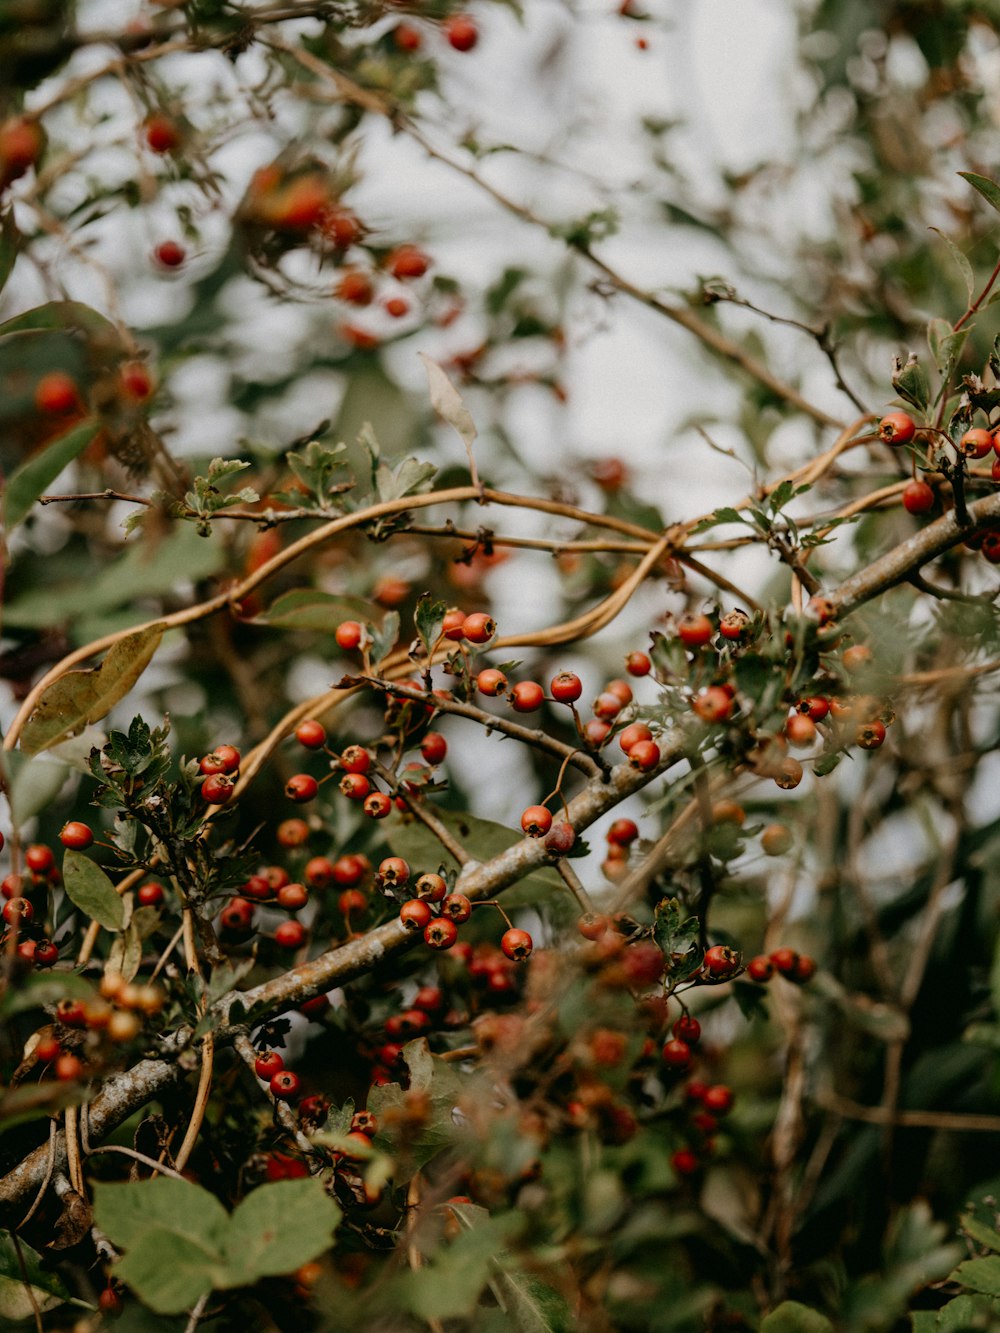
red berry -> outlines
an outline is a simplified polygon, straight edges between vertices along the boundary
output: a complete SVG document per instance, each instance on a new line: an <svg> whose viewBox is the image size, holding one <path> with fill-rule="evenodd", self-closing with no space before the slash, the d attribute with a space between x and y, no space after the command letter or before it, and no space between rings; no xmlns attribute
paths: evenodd
<svg viewBox="0 0 1000 1333"><path fill-rule="evenodd" d="M365 914L368 909L368 900L364 893L357 889L348 889L340 894L338 900L338 910L346 917L355 914Z"/></svg>
<svg viewBox="0 0 1000 1333"><path fill-rule="evenodd" d="M879 748L883 743L886 737L886 727L878 718L859 725L856 735L857 744L862 748L869 750Z"/></svg>
<svg viewBox="0 0 1000 1333"><path fill-rule="evenodd" d="M237 933L247 932L251 927L253 922L253 904L242 898L233 897L220 913L220 924L223 929Z"/></svg>
<svg viewBox="0 0 1000 1333"><path fill-rule="evenodd" d="M776 971L785 976L791 975L795 970L799 956L797 952L787 947L782 947L770 953L769 958Z"/></svg>
<svg viewBox="0 0 1000 1333"><path fill-rule="evenodd" d="M124 1310L124 1301L120 1293L110 1284L100 1292L98 1299L98 1307L103 1317L109 1320L115 1320L120 1317Z"/></svg>
<svg viewBox="0 0 1000 1333"><path fill-rule="evenodd" d="M460 641L464 636L464 625L466 618L465 613L456 607L446 611L442 625L442 636L451 641Z"/></svg>
<svg viewBox="0 0 1000 1333"><path fill-rule="evenodd" d="M784 729L784 733L791 745L800 747L810 745L816 738L816 725L807 714L795 712L787 720Z"/></svg>
<svg viewBox="0 0 1000 1333"><path fill-rule="evenodd" d="M55 867L55 857L51 848L42 844L33 844L26 849L24 859L29 870L36 875L46 875Z"/></svg>
<svg viewBox="0 0 1000 1333"><path fill-rule="evenodd" d="M61 1081L74 1081L79 1079L83 1076L84 1070L83 1062L74 1054L69 1052L65 1052L58 1056L54 1063L54 1073L56 1078Z"/></svg>
<svg viewBox="0 0 1000 1333"><path fill-rule="evenodd" d="M368 859L360 854L354 853L340 856L333 866L333 880L339 887L354 887L361 883L371 868Z"/></svg>
<svg viewBox="0 0 1000 1333"><path fill-rule="evenodd" d="M817 722L822 720L827 716L830 706L829 701L825 698L817 696L801 699L796 706L799 712L808 716L812 721Z"/></svg>
<svg viewBox="0 0 1000 1333"><path fill-rule="evenodd" d="M393 39L399 50L409 53L419 50L422 44L422 33L412 25L404 22L397 25L393 30Z"/></svg>
<svg viewBox="0 0 1000 1333"><path fill-rule="evenodd" d="M285 911L297 911L306 905L309 899L308 891L302 883L291 883L281 887L277 894L277 905Z"/></svg>
<svg viewBox="0 0 1000 1333"><path fill-rule="evenodd" d="M279 924L274 933L275 944L284 949L295 950L301 947L306 939L306 930L302 923L296 920L288 920Z"/></svg>
<svg viewBox="0 0 1000 1333"><path fill-rule="evenodd" d="M71 821L63 826L59 836L61 844L69 849L82 850L90 846L94 840L93 832L87 824L77 821Z"/></svg>
<svg viewBox="0 0 1000 1333"><path fill-rule="evenodd" d="M140 885L136 892L136 899L140 906L157 906L164 901L164 891L162 885L152 881Z"/></svg>
<svg viewBox="0 0 1000 1333"><path fill-rule="evenodd" d="M715 724L726 720L732 712L733 702L732 696L721 686L710 686L698 694L692 703L693 710L700 719L709 724Z"/></svg>
<svg viewBox="0 0 1000 1333"><path fill-rule="evenodd" d="M262 1053L257 1056L254 1067L256 1076L264 1081L269 1083L274 1076L284 1070L284 1060L278 1051L271 1050Z"/></svg>
<svg viewBox="0 0 1000 1333"><path fill-rule="evenodd" d="M719 979L725 979L735 974L740 968L739 954L727 946L721 945L715 945L706 950L703 961L705 969L712 978Z"/></svg>
<svg viewBox="0 0 1000 1333"><path fill-rule="evenodd" d="M122 388L126 396L137 402L145 401L152 394L154 387L154 379L148 367L141 361L124 362L120 369L119 376Z"/></svg>
<svg viewBox="0 0 1000 1333"><path fill-rule="evenodd" d="M521 817L521 828L528 836L536 838L545 836L551 828L553 820L551 812L545 807L540 805L534 805L526 808Z"/></svg>
<svg viewBox="0 0 1000 1333"><path fill-rule="evenodd" d="M675 1038L692 1046L699 1042L701 1034L701 1026L698 1020L688 1015L683 1015L674 1023L672 1031Z"/></svg>
<svg viewBox="0 0 1000 1333"><path fill-rule="evenodd" d="M151 150L159 154L164 154L172 151L179 146L181 139L180 130L174 121L164 115L155 115L146 122L145 133L146 141Z"/></svg>
<svg viewBox="0 0 1000 1333"><path fill-rule="evenodd" d="M590 913L580 918L577 924L577 928L582 937L591 941L600 940L611 927L609 917Z"/></svg>
<svg viewBox="0 0 1000 1333"><path fill-rule="evenodd" d="M797 984L803 984L812 979L816 972L817 966L815 960L806 955L799 955L794 968L787 978Z"/></svg>
<svg viewBox="0 0 1000 1333"><path fill-rule="evenodd" d="M738 640L744 637L750 622L749 616L743 611L737 609L727 613L720 618L719 629L721 635L728 640Z"/></svg>
<svg viewBox="0 0 1000 1333"><path fill-rule="evenodd" d="M348 745L346 749L341 752L340 759L340 767L347 773L367 773L372 765L372 758L363 745Z"/></svg>
<svg viewBox="0 0 1000 1333"><path fill-rule="evenodd" d="M412 899L403 904L400 910L399 917L400 923L406 930L415 932L424 930L434 918L432 910L428 902L420 899Z"/></svg>
<svg viewBox="0 0 1000 1333"><path fill-rule="evenodd" d="M31 902L25 897L13 897L4 903L2 911L3 920L9 925L17 923L28 924L34 919L34 908Z"/></svg>
<svg viewBox="0 0 1000 1333"><path fill-rule="evenodd" d="M396 278L402 280L419 278L425 274L430 265L430 261L427 255L418 247L414 245L402 245L392 252L385 261L386 268Z"/></svg>
<svg viewBox="0 0 1000 1333"><path fill-rule="evenodd" d="M688 1069L692 1061L692 1052L689 1044L685 1041L675 1037L667 1041L662 1048L661 1055L663 1061L668 1067L678 1070Z"/></svg>
<svg viewBox="0 0 1000 1333"><path fill-rule="evenodd" d="M335 639L339 647L345 651L352 651L358 648L361 643L364 632L362 625L358 621L348 620L340 623L335 632Z"/></svg>
<svg viewBox="0 0 1000 1333"><path fill-rule="evenodd" d="M34 961L37 966L42 968L52 966L58 961L59 953L58 947L50 940L42 939L35 942Z"/></svg>
<svg viewBox="0 0 1000 1333"><path fill-rule="evenodd" d="M424 930L424 939L428 946L437 950L447 950L453 946L457 938L458 930L454 920L444 917L438 917L431 921Z"/></svg>
<svg viewBox="0 0 1000 1333"><path fill-rule="evenodd" d="M317 795L318 785L316 779L309 775L301 773L290 778L285 788L285 793L288 798L297 803L303 803L311 800Z"/></svg>
<svg viewBox="0 0 1000 1333"><path fill-rule="evenodd" d="M413 1000L413 1007L429 1014L434 1014L443 1009L445 1000L444 993L439 987L425 986L419 989Z"/></svg>
<svg viewBox="0 0 1000 1333"><path fill-rule="evenodd" d="M853 673L862 670L872 661L873 655L871 648L864 644L853 644L845 650L842 657L843 666L848 672Z"/></svg>
<svg viewBox="0 0 1000 1333"><path fill-rule="evenodd" d="M500 670L493 668L488 668L479 672L476 679L476 687L479 692L488 696L495 697L505 692L508 684L506 676Z"/></svg>
<svg viewBox="0 0 1000 1333"><path fill-rule="evenodd" d="M567 822L561 821L553 824L544 839L544 848L549 855L557 857L565 856L571 849L575 843L576 837L573 827Z"/></svg>
<svg viewBox="0 0 1000 1333"><path fill-rule="evenodd" d="M992 564L996 564L1000 563L1000 533L990 533L985 536L983 540L981 550L985 559Z"/></svg>
<svg viewBox="0 0 1000 1333"><path fill-rule="evenodd" d="M544 702L544 689L539 683L532 681L522 681L514 685L511 692L511 704L514 710L522 713L533 712L540 708Z"/></svg>
<svg viewBox="0 0 1000 1333"><path fill-rule="evenodd" d="M584 736L587 744L596 749L602 746L611 732L611 723L594 718L588 720L584 726Z"/></svg>
<svg viewBox="0 0 1000 1333"><path fill-rule="evenodd" d="M178 268L185 262L186 253L183 247L176 241L168 240L159 244L154 251L154 257L161 266L169 269Z"/></svg>
<svg viewBox="0 0 1000 1333"><path fill-rule="evenodd" d="M447 739L442 734L435 732L427 732L420 745L421 755L428 764L433 765L441 763L447 755Z"/></svg>
<svg viewBox="0 0 1000 1333"><path fill-rule="evenodd" d="M695 1174L700 1168L699 1160L693 1151L685 1148L675 1151L672 1155L670 1161L673 1169L679 1176L689 1176Z"/></svg>
<svg viewBox="0 0 1000 1333"><path fill-rule="evenodd" d="M363 306L370 304L373 298L374 290L370 277L360 269L347 269L341 276L334 290L334 295L341 300L354 305Z"/></svg>
<svg viewBox="0 0 1000 1333"><path fill-rule="evenodd" d="M772 978L774 971L774 964L768 956L758 955L747 964L747 974L753 981L764 984Z"/></svg>
<svg viewBox="0 0 1000 1333"><path fill-rule="evenodd" d="M606 836L608 843L624 847L628 846L638 838L639 832L637 825L631 819L621 818L615 820L609 828Z"/></svg>
<svg viewBox="0 0 1000 1333"><path fill-rule="evenodd" d="M300 1094L301 1082L298 1076L293 1071L283 1069L273 1075L269 1082L269 1086L271 1093L277 1100L290 1101L296 1100Z"/></svg>
<svg viewBox="0 0 1000 1333"><path fill-rule="evenodd" d="M39 1040L35 1046L33 1053L36 1059L44 1063L51 1063L58 1058L62 1048L60 1042L54 1037L47 1037Z"/></svg>
<svg viewBox="0 0 1000 1333"><path fill-rule="evenodd" d="M393 885L400 886L404 885L408 882L410 875L410 868L408 864L403 858L394 856L384 859L379 866L378 873L383 882Z"/></svg>
<svg viewBox="0 0 1000 1333"><path fill-rule="evenodd" d="M442 901L447 893L447 883L441 875L434 872L426 872L417 879L413 890L416 897L434 903Z"/></svg>
<svg viewBox="0 0 1000 1333"><path fill-rule="evenodd" d="M902 493L902 502L905 509L913 515L921 515L927 513L933 508L935 500L934 491L925 481L913 480L907 484Z"/></svg>
<svg viewBox="0 0 1000 1333"><path fill-rule="evenodd" d="M980 428L973 428L964 434L959 441L958 446L959 451L965 456L974 459L980 459L984 457L994 448L994 438L990 431Z"/></svg>
<svg viewBox="0 0 1000 1333"><path fill-rule="evenodd" d="M618 737L620 747L624 753L628 754L635 743L642 742L652 741L652 732L646 724L641 722L633 722L624 728Z"/></svg>
<svg viewBox="0 0 1000 1333"><path fill-rule="evenodd" d="M241 760L240 752L233 745L223 744L216 747L213 752L215 756L223 765L223 772L230 774L238 772Z"/></svg>
<svg viewBox="0 0 1000 1333"><path fill-rule="evenodd" d="M594 701L592 705L592 713L599 719L605 721L613 721L621 711L623 706L622 702L618 695L609 691L603 691Z"/></svg>
<svg viewBox="0 0 1000 1333"><path fill-rule="evenodd" d="M363 809L366 816L375 819L381 819L388 816L392 808L392 802L390 797L384 793L375 791L370 793L365 799Z"/></svg>
<svg viewBox="0 0 1000 1333"><path fill-rule="evenodd" d="M212 774L205 778L201 787L202 797L212 805L223 805L233 798L234 786L231 778L223 774Z"/></svg>
<svg viewBox="0 0 1000 1333"><path fill-rule="evenodd" d="M715 1115L720 1116L726 1115L731 1109L734 1101L734 1095L732 1089L726 1085L712 1085L706 1089L702 1099L703 1104L706 1110Z"/></svg>
<svg viewBox="0 0 1000 1333"><path fill-rule="evenodd" d="M886 414L880 421L878 431L880 439L885 443L895 446L900 446L909 442L914 438L916 427L914 420L909 414L899 411Z"/></svg>
<svg viewBox="0 0 1000 1333"><path fill-rule="evenodd" d="M320 221L323 232L339 250L345 250L358 241L362 230L360 222L354 214L341 206L337 205L325 209Z"/></svg>
<svg viewBox="0 0 1000 1333"><path fill-rule="evenodd" d="M0 124L0 189L21 176L38 161L43 146L42 133L37 124L26 119L13 119Z"/></svg>
<svg viewBox="0 0 1000 1333"><path fill-rule="evenodd" d="M637 740L628 751L628 762L630 766L641 771L650 771L658 765L661 759L661 752L659 747L653 740Z"/></svg>
<svg viewBox="0 0 1000 1333"><path fill-rule="evenodd" d="M514 961L523 961L531 954L533 947L533 941L530 933L518 928L509 928L501 938L501 949L506 956Z"/></svg>
<svg viewBox="0 0 1000 1333"><path fill-rule="evenodd" d="M495 635L497 627L493 618L486 613L478 612L464 618L462 626L462 637L469 642L477 644L487 643Z"/></svg>
<svg viewBox="0 0 1000 1333"><path fill-rule="evenodd" d="M371 784L368 778L362 773L346 773L340 781L339 789L344 796L351 800L358 801L364 801L371 791Z"/></svg>
<svg viewBox="0 0 1000 1333"><path fill-rule="evenodd" d="M326 731L322 724L316 720L306 720L299 725L295 733L296 738L303 747L312 750L320 749L325 745L327 737Z"/></svg>
<svg viewBox="0 0 1000 1333"><path fill-rule="evenodd" d="M560 671L552 680L550 684L550 691L552 698L559 702L568 703L574 702L580 698L583 689L582 682L576 674L566 671Z"/></svg>
<svg viewBox="0 0 1000 1333"><path fill-rule="evenodd" d="M440 908L441 916L457 924L463 923L470 918L472 910L472 905L468 897L460 893L453 893L448 895L441 901Z"/></svg>
<svg viewBox="0 0 1000 1333"><path fill-rule="evenodd" d="M646 653L634 650L625 657L625 670L634 677L643 677L649 674L652 668L652 661Z"/></svg>
<svg viewBox="0 0 1000 1333"><path fill-rule="evenodd" d="M53 371L41 377L35 388L34 397L35 405L39 412L49 415L65 415L75 409L79 404L79 393L76 381L69 375L60 371Z"/></svg>
<svg viewBox="0 0 1000 1333"><path fill-rule="evenodd" d="M444 27L444 33L450 45L459 52L466 52L472 49L477 43L479 34L475 23L472 18L466 15L456 15L446 20Z"/></svg>
<svg viewBox="0 0 1000 1333"><path fill-rule="evenodd" d="M683 616L677 625L677 634L684 646L691 648L701 647L708 643L713 635L714 629L708 617L702 614L696 615L690 613Z"/></svg>

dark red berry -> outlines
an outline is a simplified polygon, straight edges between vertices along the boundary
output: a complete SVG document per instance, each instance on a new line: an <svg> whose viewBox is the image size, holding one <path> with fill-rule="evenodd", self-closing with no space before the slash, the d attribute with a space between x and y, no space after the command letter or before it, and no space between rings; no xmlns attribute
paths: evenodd
<svg viewBox="0 0 1000 1333"><path fill-rule="evenodd" d="M296 1100L300 1094L301 1082L298 1076L293 1071L283 1069L271 1077L269 1084L271 1093L277 1100L290 1101Z"/></svg>
<svg viewBox="0 0 1000 1333"><path fill-rule="evenodd" d="M440 764L446 756L448 747L446 738L438 732L427 732L420 744L421 754L426 763L433 765Z"/></svg>
<svg viewBox="0 0 1000 1333"><path fill-rule="evenodd" d="M448 895L441 901L440 908L442 916L457 924L467 921L471 915L472 905L468 897L460 893L453 893Z"/></svg>
<svg viewBox="0 0 1000 1333"><path fill-rule="evenodd" d="M424 931L424 940L432 948L439 950L447 950L453 946L457 938L458 930L455 921L446 917L438 917L429 923Z"/></svg>
<svg viewBox="0 0 1000 1333"><path fill-rule="evenodd" d="M316 796L318 789L318 782L310 775L301 773L292 776L286 784L285 791L287 797L297 803L304 803L310 801Z"/></svg>
<svg viewBox="0 0 1000 1333"><path fill-rule="evenodd" d="M523 961L531 954L533 947L533 941L530 933L518 928L511 928L506 931L501 939L501 949L506 956L514 961Z"/></svg>
<svg viewBox="0 0 1000 1333"><path fill-rule="evenodd" d="M909 414L899 411L886 414L880 421L878 429L879 436L882 441L893 446L900 446L909 442L914 438L916 427L914 420Z"/></svg>
<svg viewBox="0 0 1000 1333"><path fill-rule="evenodd" d="M568 703L574 702L581 697L583 686L579 677L574 673L562 671L553 678L550 684L550 692L553 699L559 702Z"/></svg>
<svg viewBox="0 0 1000 1333"><path fill-rule="evenodd" d="M273 1077L284 1070L284 1060L278 1051L271 1050L259 1054L255 1061L254 1069L257 1077L270 1084Z"/></svg>
<svg viewBox="0 0 1000 1333"><path fill-rule="evenodd" d="M740 959L738 953L724 945L715 945L706 950L704 957L704 967L709 976L715 979L725 979L735 974L740 969Z"/></svg>
<svg viewBox="0 0 1000 1333"><path fill-rule="evenodd" d="M664 1063L669 1067L676 1070L683 1070L690 1066L692 1059L692 1053L690 1045L685 1041L675 1037L667 1041L662 1048L661 1057Z"/></svg>
<svg viewBox="0 0 1000 1333"><path fill-rule="evenodd" d="M94 834L88 825L79 821L71 821L63 826L59 836L61 844L69 849L82 850L90 846L94 840Z"/></svg>
<svg viewBox="0 0 1000 1333"><path fill-rule="evenodd" d="M151 881L139 886L136 892L136 900L140 906L156 907L164 901L164 890L161 884Z"/></svg>
<svg viewBox="0 0 1000 1333"><path fill-rule="evenodd" d="M274 940L279 947L290 950L299 949L305 942L307 933L305 927L297 920L288 920L279 924L274 933Z"/></svg>
<svg viewBox="0 0 1000 1333"><path fill-rule="evenodd" d="M223 805L230 801L234 794L234 785L232 779L224 774L211 774L204 779L201 788L201 795L210 805Z"/></svg>

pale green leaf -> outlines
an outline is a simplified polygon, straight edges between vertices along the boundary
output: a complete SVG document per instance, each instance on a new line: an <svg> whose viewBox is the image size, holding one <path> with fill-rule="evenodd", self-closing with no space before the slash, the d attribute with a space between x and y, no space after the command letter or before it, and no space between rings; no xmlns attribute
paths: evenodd
<svg viewBox="0 0 1000 1333"><path fill-rule="evenodd" d="M72 849L66 849L62 871L64 888L68 897L79 910L108 930L116 931L121 930L124 920L124 903L110 879L100 866L83 853Z"/></svg>

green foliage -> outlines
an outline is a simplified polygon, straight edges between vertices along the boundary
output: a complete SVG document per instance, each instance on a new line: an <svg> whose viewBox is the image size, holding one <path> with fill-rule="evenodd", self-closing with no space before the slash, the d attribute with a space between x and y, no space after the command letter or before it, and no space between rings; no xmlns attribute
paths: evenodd
<svg viewBox="0 0 1000 1333"><path fill-rule="evenodd" d="M342 1213L316 1180L300 1180L265 1184L250 1192L230 1215L210 1192L187 1181L159 1177L153 1180L123 1184L102 1184L95 1187L95 1218L110 1239L127 1252L115 1270L157 1314L182 1313L211 1290L223 1290L251 1284L263 1277L290 1272L328 1248Z"/></svg>

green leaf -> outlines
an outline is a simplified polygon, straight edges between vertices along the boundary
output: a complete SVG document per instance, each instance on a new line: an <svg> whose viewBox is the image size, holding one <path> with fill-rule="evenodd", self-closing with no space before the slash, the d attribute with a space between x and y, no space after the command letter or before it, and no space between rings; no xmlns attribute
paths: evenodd
<svg viewBox="0 0 1000 1333"><path fill-rule="evenodd" d="M131 921L116 937L109 952L107 965L108 970L119 974L125 982L132 981L140 969L142 954L142 941L137 924Z"/></svg>
<svg viewBox="0 0 1000 1333"><path fill-rule="evenodd" d="M990 1256L985 1258L972 1259L959 1264L950 1279L978 1292L1000 1298L1000 1256Z"/></svg>
<svg viewBox="0 0 1000 1333"><path fill-rule="evenodd" d="M785 1301L761 1321L759 1333L833 1333L833 1325L824 1315L795 1301Z"/></svg>
<svg viewBox="0 0 1000 1333"><path fill-rule="evenodd" d="M370 626L371 641L369 651L372 663L376 666L391 652L398 638L400 625L400 618L398 612L390 611L384 617L381 626Z"/></svg>
<svg viewBox="0 0 1000 1333"><path fill-rule="evenodd" d="M286 461L295 476L320 503L326 503L333 485L332 478L334 473L347 466L346 445L342 442L332 446L313 440L307 444L303 452L289 452L286 456Z"/></svg>
<svg viewBox="0 0 1000 1333"><path fill-rule="evenodd" d="M0 1231L0 1321L18 1321L30 1319L33 1313L32 1297L40 1312L44 1312L70 1300L71 1294L59 1276L43 1267L42 1257L23 1240L19 1241L22 1261L31 1293L26 1289L14 1241L9 1231ZM85 1303L77 1301L78 1306Z"/></svg>
<svg viewBox="0 0 1000 1333"><path fill-rule="evenodd" d="M894 372L892 378L892 384L898 394L921 412L925 412L930 402L930 385L925 371L916 356L911 354L904 366L898 359L894 359Z"/></svg>
<svg viewBox="0 0 1000 1333"><path fill-rule="evenodd" d="M971 305L975 288L975 281L972 267L967 257L944 232L934 226L929 229L938 234L947 246L955 263L958 267L966 287L969 300Z"/></svg>
<svg viewBox="0 0 1000 1333"><path fill-rule="evenodd" d="M114 1269L115 1275L132 1287L141 1300L158 1314L179 1314L193 1306L200 1298L220 1284L219 1279L226 1274L217 1250L207 1247L180 1229L148 1226L120 1243L128 1246L127 1253ZM158 1179L142 1183L156 1185Z"/></svg>
<svg viewBox="0 0 1000 1333"><path fill-rule="evenodd" d="M16 764L10 790L10 800L16 824L21 825L50 805L64 785L70 770L66 764L39 757L27 758L14 753L22 762Z"/></svg>
<svg viewBox="0 0 1000 1333"><path fill-rule="evenodd" d="M1000 1232L970 1216L962 1217L961 1228L966 1234L977 1243L1000 1254Z"/></svg>
<svg viewBox="0 0 1000 1333"><path fill-rule="evenodd" d="M116 326L99 312L83 303L74 301L53 301L23 312L0 325L0 336L31 330L58 329L78 329L111 336L120 345L120 340Z"/></svg>
<svg viewBox="0 0 1000 1333"><path fill-rule="evenodd" d="M4 496L4 522L8 531L21 523L37 500L67 466L80 455L97 433L99 422L88 419L25 461L12 475L7 483Z"/></svg>
<svg viewBox="0 0 1000 1333"><path fill-rule="evenodd" d="M935 1315L931 1313L932 1324L927 1326L942 1333L967 1333L971 1329L996 1330L997 1324L996 1317L1000 1312L1000 1304L981 1295L963 1294L948 1302Z"/></svg>
<svg viewBox="0 0 1000 1333"><path fill-rule="evenodd" d="M0 291L2 291L13 268L17 258L21 237L14 218L13 209L9 207L0 220Z"/></svg>
<svg viewBox="0 0 1000 1333"><path fill-rule="evenodd" d="M1000 186L988 178L972 172L959 172L958 174L963 178L996 210L1000 213Z"/></svg>
<svg viewBox="0 0 1000 1333"><path fill-rule="evenodd" d="M424 594L419 598L415 611L415 626L426 653L429 656L440 635L447 608L446 602L434 600L429 594Z"/></svg>
<svg viewBox="0 0 1000 1333"><path fill-rule="evenodd" d="M564 1299L555 1291L524 1271L506 1270L495 1262L493 1275L489 1278L489 1284L505 1317L505 1326L515 1333L550 1333L573 1327L570 1313Z"/></svg>
<svg viewBox="0 0 1000 1333"><path fill-rule="evenodd" d="M90 670L69 672L52 683L43 694L24 727L20 742L21 750L27 754L35 754L48 748L89 724L99 721L130 691L152 658L162 638L164 627L160 624L154 624L129 635L115 643L99 666Z"/></svg>
<svg viewBox="0 0 1000 1333"><path fill-rule="evenodd" d="M666 959L668 973L673 979L686 977L700 962L703 954L698 943L700 928L699 918L692 916L683 917L680 901L675 898L661 899L654 909L653 938Z"/></svg>
<svg viewBox="0 0 1000 1333"><path fill-rule="evenodd" d="M361 598L336 596L313 589L297 589L279 596L262 615L255 617L254 623L289 630L334 633L339 623L345 619L371 620L373 606Z"/></svg>
<svg viewBox="0 0 1000 1333"><path fill-rule="evenodd" d="M320 1181L315 1178L264 1184L257 1187L239 1204L231 1216L225 1242L224 1254L231 1273L224 1285L230 1287L252 1283L259 1278L284 1274L315 1258L329 1248L342 1215L340 1209L326 1193Z"/></svg>
<svg viewBox="0 0 1000 1333"><path fill-rule="evenodd" d="M718 509L711 515L700 522L691 530L695 534L703 532L715 526L726 523L738 523L746 525L747 521L744 515L734 508L730 507L723 507Z"/></svg>
<svg viewBox="0 0 1000 1333"><path fill-rule="evenodd" d="M101 867L81 852L68 848L64 856L62 874L66 894L78 909L107 929L114 931L121 930L124 920L124 905L112 882Z"/></svg>
<svg viewBox="0 0 1000 1333"><path fill-rule="evenodd" d="M32 974L20 979L16 987L6 990L0 1002L0 1014L6 1018L21 1012L54 1004L64 997L88 999L93 997L93 988L85 979L73 973L62 973L55 975Z"/></svg>
<svg viewBox="0 0 1000 1333"><path fill-rule="evenodd" d="M929 347L942 380L942 393L946 388L969 332L968 326L955 333L947 320L935 319L928 324L927 335Z"/></svg>

